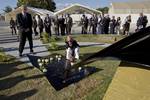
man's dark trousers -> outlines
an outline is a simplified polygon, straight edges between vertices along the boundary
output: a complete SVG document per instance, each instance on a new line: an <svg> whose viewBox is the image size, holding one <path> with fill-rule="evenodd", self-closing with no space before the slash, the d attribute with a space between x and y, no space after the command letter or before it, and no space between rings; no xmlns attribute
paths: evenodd
<svg viewBox="0 0 150 100"><path fill-rule="evenodd" d="M28 39L30 48L30 52L34 51L33 50L33 44L32 37L32 33L26 32L22 32L24 33L20 33L20 40L19 49L19 53L22 54L22 52L23 52L26 41L26 37Z"/></svg>
<svg viewBox="0 0 150 100"><path fill-rule="evenodd" d="M19 31L20 37L19 51L19 55L21 56L23 52L26 41L26 37L29 41L30 48L30 52L33 52L33 48L32 33L33 33L32 30L32 24L33 26L32 22L32 18L31 14L27 13L26 12L24 16L22 13L18 13L16 18Z"/></svg>

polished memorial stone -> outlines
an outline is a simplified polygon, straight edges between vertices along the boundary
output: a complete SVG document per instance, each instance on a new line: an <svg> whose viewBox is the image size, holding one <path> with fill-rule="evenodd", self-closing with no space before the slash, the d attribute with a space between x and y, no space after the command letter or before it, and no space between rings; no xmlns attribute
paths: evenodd
<svg viewBox="0 0 150 100"><path fill-rule="evenodd" d="M92 74L96 72L100 70L99 69L89 66L91 67L86 67L82 66L78 68L71 69L72 66L71 65L70 61L66 60L64 56L58 54L54 54L46 57L41 57L30 55L28 55L29 58L33 66L39 69L46 76L52 86L57 90L59 90L73 83L75 83L90 75L91 74Z"/></svg>

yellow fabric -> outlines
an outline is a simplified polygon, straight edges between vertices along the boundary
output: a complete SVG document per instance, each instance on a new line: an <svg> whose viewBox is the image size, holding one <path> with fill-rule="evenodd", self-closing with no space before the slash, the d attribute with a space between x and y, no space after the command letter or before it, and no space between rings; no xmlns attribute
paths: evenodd
<svg viewBox="0 0 150 100"><path fill-rule="evenodd" d="M150 70L143 69L137 68L127 67L123 66L125 67L120 67L118 68L116 73L103 99L104 100L150 100Z"/></svg>

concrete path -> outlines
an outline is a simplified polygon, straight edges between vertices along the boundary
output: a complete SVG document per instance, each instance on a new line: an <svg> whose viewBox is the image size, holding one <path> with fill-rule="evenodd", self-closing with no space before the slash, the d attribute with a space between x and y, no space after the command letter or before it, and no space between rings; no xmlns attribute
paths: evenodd
<svg viewBox="0 0 150 100"><path fill-rule="evenodd" d="M18 37L17 35L13 35L12 37L12 33L11 35L10 31L9 27L5 26L0 26L0 47L4 48L6 54L12 55L13 56L18 59L18 60L26 63L30 65L32 64L30 63L28 57L25 55L30 54L29 44L27 40L26 45L23 53L23 57L19 57L18 46L19 46ZM46 48L44 44L42 44L40 40L35 40L33 41L34 47L34 49L33 47L35 54L36 52L35 56L46 56L50 54Z"/></svg>
<svg viewBox="0 0 150 100"><path fill-rule="evenodd" d="M31 63L30 63L28 58L27 55L28 54L30 54L30 51L28 42L27 40L25 48L23 52L23 57L19 57L18 53L19 55L18 48L19 42L15 42L7 43L8 42L0 44L0 47L3 47L5 51L5 53L11 55L15 57L19 60L28 64L31 65ZM38 56L46 56L50 54L46 48L45 45L42 44L41 41L37 40L32 41L34 42L34 49L33 47L35 54L33 55Z"/></svg>
<svg viewBox="0 0 150 100"><path fill-rule="evenodd" d="M23 54L23 57L19 57L18 48L19 44L17 35L12 36L12 34L8 31L9 29L8 27L2 28L4 27L0 27L1 31L0 29L0 47L3 47L5 51L5 53L11 55L15 57L19 60L23 62L25 62L30 65L32 64L29 61L28 57L25 55L30 54L29 44L27 40ZM50 54L46 48L45 46L47 45L43 44L42 43L41 41L36 39L37 40L33 40L34 48L33 47L35 54L33 55L38 56L46 56ZM106 47L110 45L110 44L97 43L87 42L79 42L79 45L82 46L101 46ZM59 45L65 45L65 43L56 43Z"/></svg>

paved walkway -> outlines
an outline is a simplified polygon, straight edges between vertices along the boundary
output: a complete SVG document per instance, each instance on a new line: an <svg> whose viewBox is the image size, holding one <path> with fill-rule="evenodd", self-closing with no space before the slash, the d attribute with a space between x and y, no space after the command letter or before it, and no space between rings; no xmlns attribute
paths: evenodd
<svg viewBox="0 0 150 100"><path fill-rule="evenodd" d="M25 55L30 54L30 51L28 42L27 40L26 45L23 53L23 57L19 57L18 48L19 42L13 42L9 43L11 42L7 43L8 42L4 43L4 41L1 45L0 43L0 47L3 47L5 51L5 53L11 55L15 57L19 60L24 62L30 65L32 64L30 63L28 57ZM48 51L45 47L46 46L42 44L41 41L38 40L34 40L34 50L35 54L33 55L38 56L46 56L50 54Z"/></svg>
<svg viewBox="0 0 150 100"><path fill-rule="evenodd" d="M18 38L15 34L13 37L9 31L8 33L8 29L6 32L6 29L2 29L4 30L0 31L0 47L3 47L6 53L7 54L11 55L15 57L19 60L25 62L30 65L32 64L29 61L28 57L26 55L31 53L28 52L30 52L28 40L26 43L26 45L23 53L23 57L20 58L18 54L18 44L19 46ZM34 48L33 47L35 54L35 56L46 56L50 54L46 48L44 43L43 45L42 42L39 40L33 40ZM78 43L82 46L101 46L106 47L110 45L110 44L95 43L89 42L80 42ZM59 45L65 45L65 43L56 43Z"/></svg>

